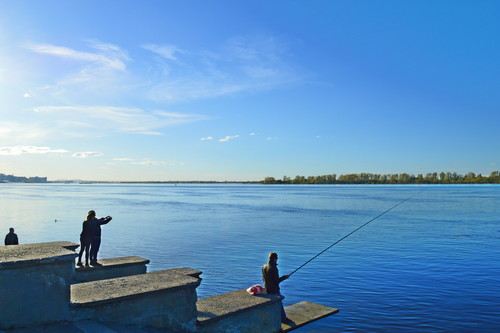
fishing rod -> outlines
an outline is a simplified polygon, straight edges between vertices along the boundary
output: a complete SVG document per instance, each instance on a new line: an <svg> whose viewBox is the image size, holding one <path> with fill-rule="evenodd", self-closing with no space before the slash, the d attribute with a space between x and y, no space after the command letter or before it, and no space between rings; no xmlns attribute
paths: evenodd
<svg viewBox="0 0 500 333"><path fill-rule="evenodd" d="M367 225L390 211L400 205L409 200L421 192L418 192L398 203L370 220L349 233L332 244L301 265L291 273L288 275L290 276L296 272L310 262L334 246L354 233Z"/></svg>

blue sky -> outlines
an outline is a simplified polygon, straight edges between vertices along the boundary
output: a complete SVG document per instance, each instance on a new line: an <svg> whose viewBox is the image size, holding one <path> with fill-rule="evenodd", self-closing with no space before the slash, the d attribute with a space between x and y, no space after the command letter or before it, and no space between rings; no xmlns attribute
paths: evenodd
<svg viewBox="0 0 500 333"><path fill-rule="evenodd" d="M50 1L0 1L0 172L22 176L47 176L50 180L65 179L108 180L260 180L267 176L284 177L367 172L378 173L476 172L485 175L500 168L499 1Z"/></svg>

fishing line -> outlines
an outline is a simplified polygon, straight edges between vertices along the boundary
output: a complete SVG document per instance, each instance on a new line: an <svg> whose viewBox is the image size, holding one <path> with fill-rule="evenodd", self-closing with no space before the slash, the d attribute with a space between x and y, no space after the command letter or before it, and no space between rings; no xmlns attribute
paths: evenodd
<svg viewBox="0 0 500 333"><path fill-rule="evenodd" d="M393 206L370 220L349 233L332 244L301 265L291 273L288 275L290 276L296 272L310 262L334 246L354 233L370 223L375 220L387 213L398 206L409 200L421 192L417 192L409 197Z"/></svg>

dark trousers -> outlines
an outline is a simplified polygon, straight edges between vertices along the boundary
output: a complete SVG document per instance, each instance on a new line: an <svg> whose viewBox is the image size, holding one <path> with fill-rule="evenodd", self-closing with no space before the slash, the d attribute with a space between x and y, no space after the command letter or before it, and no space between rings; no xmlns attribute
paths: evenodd
<svg viewBox="0 0 500 333"><path fill-rule="evenodd" d="M279 296L283 298L282 299L280 302L281 306L281 318L282 322L287 319L283 303L283 299L286 297L279 292L281 291L279 291L275 293L271 293L267 292L270 294L274 294Z"/></svg>
<svg viewBox="0 0 500 333"><path fill-rule="evenodd" d="M85 261L87 265L89 260L89 255L91 243L91 240L81 238L80 240L81 246L80 244L80 249L78 258L78 262L81 262L83 253L85 250Z"/></svg>
<svg viewBox="0 0 500 333"><path fill-rule="evenodd" d="M283 322L287 317L286 316L286 315L283 303L283 299L286 298L279 292L276 294L280 296L283 298L280 303L281 303L281 318Z"/></svg>
<svg viewBox="0 0 500 333"><path fill-rule="evenodd" d="M97 256L100 246L101 242L101 238L100 237L96 237L92 240L91 244L90 253L90 261L93 262L97 261Z"/></svg>

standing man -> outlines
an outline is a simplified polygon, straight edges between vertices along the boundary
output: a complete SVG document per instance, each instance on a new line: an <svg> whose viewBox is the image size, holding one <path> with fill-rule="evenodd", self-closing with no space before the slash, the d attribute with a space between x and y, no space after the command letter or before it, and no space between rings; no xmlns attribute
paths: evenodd
<svg viewBox="0 0 500 333"><path fill-rule="evenodd" d="M5 245L19 245L17 233L16 235L14 232L14 228L10 227L12 228L9 228L9 233L6 235L5 240Z"/></svg>
<svg viewBox="0 0 500 333"><path fill-rule="evenodd" d="M97 216L94 210L89 211L87 219L89 220L92 237L91 245L90 250L90 264L94 266L102 266L97 261L97 255L100 247L101 241L101 225L109 223L113 218L110 216L98 219L94 216Z"/></svg>
<svg viewBox="0 0 500 333"><path fill-rule="evenodd" d="M289 278L289 275L284 275L280 277L277 266L278 255L274 252L270 252L268 257L269 259L268 263L262 266L262 277L266 290L270 294L275 294L284 298L281 294L279 284L283 281ZM292 321L287 318L284 309L283 303L281 300L281 319L282 323L288 323Z"/></svg>

